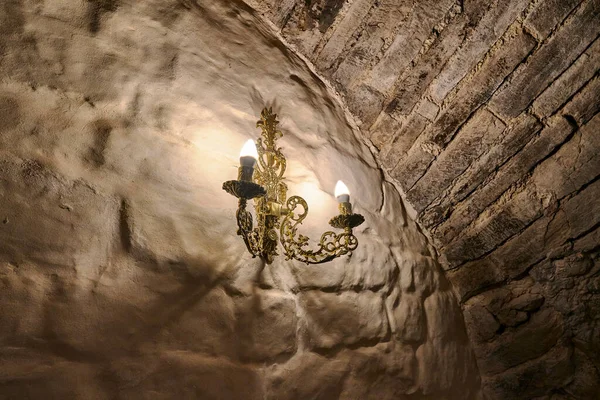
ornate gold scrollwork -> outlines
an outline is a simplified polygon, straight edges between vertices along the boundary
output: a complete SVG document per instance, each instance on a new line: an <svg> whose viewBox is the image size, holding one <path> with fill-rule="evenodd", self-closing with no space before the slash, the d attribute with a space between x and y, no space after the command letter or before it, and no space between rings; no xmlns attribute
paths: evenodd
<svg viewBox="0 0 600 400"><path fill-rule="evenodd" d="M267 263L271 263L277 254L277 244L278 238L283 247L286 258L314 264L323 263L342 255L349 254L357 248L358 240L352 233L352 228L361 224L365 219L360 215L351 213L350 203L341 203L340 214L329 221L333 227L345 229L341 234L329 231L322 234L317 250L309 250L309 238L297 233L298 227L307 216L308 206L305 200L298 196L293 196L287 199L287 186L283 181L286 168L286 160L281 151L276 145L276 140L283 135L277 128L279 121L271 108L265 108L261 113L261 118L256 125L263 130L256 146L258 155L257 164L253 171L252 182L243 181L241 177L249 175L240 169L239 181L228 181L223 184L223 189L240 199L237 212L238 234L242 236L249 251L254 257L259 256ZM247 200L254 198L257 227L254 227L252 214L246 209ZM293 213L299 205L304 209L299 214Z"/></svg>
<svg viewBox="0 0 600 400"><path fill-rule="evenodd" d="M329 231L322 234L320 240L318 248L315 250L308 249L309 243L309 238L300 234L296 237L297 233L297 226L301 224L308 214L308 206L305 200L298 196L293 196L288 199L286 206L291 211L283 218L280 229L281 237L281 242L287 259L295 259L306 263L317 264L327 262L337 257L350 253L357 248L358 242L357 238L353 235L350 227L345 227L343 233L336 234L335 232ZM294 211L299 204L304 210L300 213L295 215Z"/></svg>

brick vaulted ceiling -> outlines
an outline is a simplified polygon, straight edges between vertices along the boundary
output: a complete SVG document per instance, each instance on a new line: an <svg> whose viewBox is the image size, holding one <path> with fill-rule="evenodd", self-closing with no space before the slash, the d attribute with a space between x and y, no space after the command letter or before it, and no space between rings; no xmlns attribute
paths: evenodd
<svg viewBox="0 0 600 400"><path fill-rule="evenodd" d="M476 351L487 397L501 399L599 398L600 393L600 264L598 254L600 239L600 115L600 100L600 0L351 0L248 0L249 4L271 21L288 43L312 62L319 73L331 82L343 96L364 133L378 150L382 165L401 188L418 221L433 243L463 305L469 334Z"/></svg>

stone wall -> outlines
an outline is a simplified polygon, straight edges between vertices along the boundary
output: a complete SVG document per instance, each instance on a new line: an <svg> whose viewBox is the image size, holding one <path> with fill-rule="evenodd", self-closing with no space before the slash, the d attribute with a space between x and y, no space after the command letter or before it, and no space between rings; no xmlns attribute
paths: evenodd
<svg viewBox="0 0 600 400"><path fill-rule="evenodd" d="M0 3L0 399L301 399L477 399L480 379L459 306L449 284L416 223L410 219L394 186L384 180L379 166L337 98L249 7L234 1L111 1L9 0ZM254 124L264 105L273 105L280 116L290 193L304 196L312 207L303 232L317 238L337 209L332 187L340 177L351 187L355 209L367 218L357 233L360 245L352 257L315 267L279 259L267 266L249 256L235 226L236 200L221 190L221 182L236 177L239 149L246 138L259 136Z"/></svg>
<svg viewBox="0 0 600 400"><path fill-rule="evenodd" d="M600 0L458 0L355 0L351 1L319 0L299 1L247 0L276 25L289 44L307 57L343 96L350 110L360 121L361 132L379 149L378 159L403 192L417 220L439 252L442 263L463 304L470 337L475 346L488 397L496 399L567 398L600 398L600 307L598 254L600 214L598 198L600 107Z"/></svg>

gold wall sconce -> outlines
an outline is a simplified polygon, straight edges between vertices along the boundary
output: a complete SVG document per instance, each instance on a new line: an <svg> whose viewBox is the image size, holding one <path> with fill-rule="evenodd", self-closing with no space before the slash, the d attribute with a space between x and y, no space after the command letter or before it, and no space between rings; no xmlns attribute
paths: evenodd
<svg viewBox="0 0 600 400"><path fill-rule="evenodd" d="M344 231L339 233L328 231L322 234L317 249L313 250L309 248L309 238L297 232L299 226L308 214L308 205L302 197L296 196L287 197L287 186L284 181L284 175L286 168L286 160L280 149L276 145L276 140L283 135L278 129L277 115L272 113L272 108L265 108L261 113L261 118L256 124L263 131L256 144L251 139L245 144L240 155L240 166L238 170L238 179L224 182L223 189L239 199L237 213L238 235L242 236L248 250L254 257L258 256L270 265L277 253L278 233L286 260L294 259L311 264L325 263L345 254L350 254L358 247L358 241L351 230L363 223L365 218L361 215L352 213L348 188L339 180L334 191L339 204L339 214L328 222L333 227ZM247 209L247 203L249 199L254 199L257 226L255 228L253 216ZM302 209L301 213L296 211L299 205Z"/></svg>

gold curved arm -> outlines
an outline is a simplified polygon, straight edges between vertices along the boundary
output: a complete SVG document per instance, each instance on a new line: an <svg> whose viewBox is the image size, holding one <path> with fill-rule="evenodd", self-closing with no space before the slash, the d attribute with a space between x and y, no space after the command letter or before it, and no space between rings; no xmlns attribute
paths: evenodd
<svg viewBox="0 0 600 400"><path fill-rule="evenodd" d="M348 227L344 229L344 232L336 234L335 232L329 231L322 234L320 240L318 248L314 250L309 249L309 238L301 234L297 234L297 226L301 224L308 214L308 206L305 200L298 196L292 196L287 201L286 205L290 212L283 218L280 228L280 240L284 249L284 253L287 259L295 259L310 264L318 264L327 262L342 255L349 254L357 248L358 242L357 238L352 233L352 229ZM296 215L294 211L299 204L303 209L302 213Z"/></svg>
<svg viewBox="0 0 600 400"><path fill-rule="evenodd" d="M259 233L258 229L253 228L253 216L246 208L247 200L243 198L239 198L238 208L236 214L238 229L237 234L242 236L248 250L254 257L260 255L259 238Z"/></svg>

